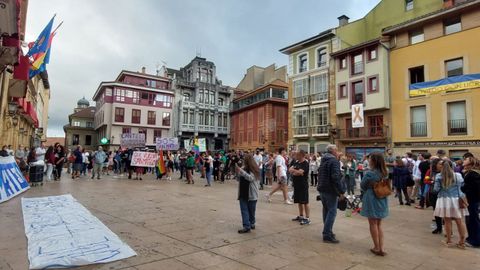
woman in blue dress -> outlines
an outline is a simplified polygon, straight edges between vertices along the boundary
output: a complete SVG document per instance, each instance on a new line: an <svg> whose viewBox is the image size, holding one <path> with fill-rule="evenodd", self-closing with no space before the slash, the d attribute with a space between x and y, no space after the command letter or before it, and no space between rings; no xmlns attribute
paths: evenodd
<svg viewBox="0 0 480 270"><path fill-rule="evenodd" d="M383 179L388 179L388 171L382 153L371 153L369 159L369 169L365 174L361 182L361 188L363 192L361 215L368 218L371 236L375 247L369 250L377 256L384 256L387 254L384 250L384 236L382 226L382 219L387 217L389 213L387 198L378 199L373 191L375 183Z"/></svg>

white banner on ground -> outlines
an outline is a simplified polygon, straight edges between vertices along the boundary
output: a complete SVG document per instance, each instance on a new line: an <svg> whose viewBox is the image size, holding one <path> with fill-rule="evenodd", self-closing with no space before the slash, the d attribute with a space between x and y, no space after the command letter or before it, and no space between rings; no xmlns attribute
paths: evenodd
<svg viewBox="0 0 480 270"><path fill-rule="evenodd" d="M175 151L179 149L179 143L178 138L163 138L157 137L156 140L156 149L158 150L162 150L169 151L167 150L174 151Z"/></svg>
<svg viewBox="0 0 480 270"><path fill-rule="evenodd" d="M158 154L153 152L147 152L135 151L132 156L131 165L131 166L144 167L151 167L153 168L157 166Z"/></svg>
<svg viewBox="0 0 480 270"><path fill-rule="evenodd" d="M364 109L363 104L353 104L351 108L352 114L352 128L363 128L364 126Z"/></svg>
<svg viewBox="0 0 480 270"><path fill-rule="evenodd" d="M65 268L100 263L105 263L136 256L135 252L107 227L69 194L65 195L33 198L22 198L22 207L25 230L28 241L28 256L30 263L30 269Z"/></svg>
<svg viewBox="0 0 480 270"><path fill-rule="evenodd" d="M24 177L16 163L14 157L11 156L7 157L0 157L0 203L4 202L25 191L30 188L28 183Z"/></svg>

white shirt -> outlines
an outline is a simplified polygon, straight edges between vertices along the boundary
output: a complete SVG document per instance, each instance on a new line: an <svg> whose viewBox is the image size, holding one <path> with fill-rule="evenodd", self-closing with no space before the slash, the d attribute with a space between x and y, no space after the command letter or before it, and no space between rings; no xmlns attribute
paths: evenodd
<svg viewBox="0 0 480 270"><path fill-rule="evenodd" d="M213 168L213 161L214 161L212 157L213 156L208 155L210 156L207 157L209 161L210 168Z"/></svg>
<svg viewBox="0 0 480 270"><path fill-rule="evenodd" d="M287 168L285 163L285 159L280 155L277 155L275 158L276 168L280 167L280 171L279 175L276 176L278 177L286 177Z"/></svg>
<svg viewBox="0 0 480 270"><path fill-rule="evenodd" d="M36 151L36 160L39 161L44 161L45 159L46 150L45 148L37 147L35 151Z"/></svg>
<svg viewBox="0 0 480 270"><path fill-rule="evenodd" d="M256 162L260 170L261 169L263 168L263 163L262 165L263 159L262 155L259 154L257 155L258 154L254 155L254 159Z"/></svg>

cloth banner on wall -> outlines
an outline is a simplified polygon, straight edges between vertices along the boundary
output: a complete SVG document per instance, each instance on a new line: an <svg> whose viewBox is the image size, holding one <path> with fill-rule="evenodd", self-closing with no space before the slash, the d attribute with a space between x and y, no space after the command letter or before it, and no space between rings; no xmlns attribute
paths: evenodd
<svg viewBox="0 0 480 270"><path fill-rule="evenodd" d="M157 137L156 140L156 149L158 150L175 151L179 149L179 145L178 138L163 138Z"/></svg>
<svg viewBox="0 0 480 270"><path fill-rule="evenodd" d="M68 193L67 195L32 198L22 198L22 207L25 231L28 241L28 257L31 269L67 268L98 263L106 263L136 256L136 253L115 234Z"/></svg>
<svg viewBox="0 0 480 270"><path fill-rule="evenodd" d="M409 93L410 97L422 96L430 94L436 94L444 92L451 92L465 90L467 89L480 88L480 74L468 74L464 75L449 77L434 81L430 81L411 84L409 88Z"/></svg>
<svg viewBox="0 0 480 270"><path fill-rule="evenodd" d="M145 134L141 133L123 133L121 136L121 143L120 143L122 148L144 148L145 146Z"/></svg>
<svg viewBox="0 0 480 270"><path fill-rule="evenodd" d="M151 152L147 152L135 151L132 156L131 165L131 166L144 167L149 167L153 168L156 167L158 158L157 153Z"/></svg>
<svg viewBox="0 0 480 270"><path fill-rule="evenodd" d="M363 104L353 104L351 109L352 113L352 128L363 128L364 126L364 111Z"/></svg>
<svg viewBox="0 0 480 270"><path fill-rule="evenodd" d="M0 157L0 203L4 202L14 197L30 188L28 183L24 177L17 164L13 156L7 157Z"/></svg>

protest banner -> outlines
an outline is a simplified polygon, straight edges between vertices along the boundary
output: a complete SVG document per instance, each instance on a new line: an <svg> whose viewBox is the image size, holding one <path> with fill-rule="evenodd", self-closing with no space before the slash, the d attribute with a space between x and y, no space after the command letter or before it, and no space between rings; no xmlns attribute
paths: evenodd
<svg viewBox="0 0 480 270"><path fill-rule="evenodd" d="M130 148L128 149L137 148L144 148L145 146L145 134L141 133L122 133L120 143L122 148Z"/></svg>
<svg viewBox="0 0 480 270"><path fill-rule="evenodd" d="M0 157L0 203L4 202L25 191L30 188L30 187L19 168L13 156L7 157Z"/></svg>
<svg viewBox="0 0 480 270"><path fill-rule="evenodd" d="M198 138L198 144L199 152L206 152L207 150L206 143L206 139L204 138Z"/></svg>
<svg viewBox="0 0 480 270"><path fill-rule="evenodd" d="M156 153L151 152L147 152L135 151L132 156L131 165L131 166L144 167L152 167L152 168L156 167L158 158Z"/></svg>
<svg viewBox="0 0 480 270"><path fill-rule="evenodd" d="M192 150L191 140L187 139L184 140L184 146L186 147L184 147L187 152L193 151Z"/></svg>
<svg viewBox="0 0 480 270"><path fill-rule="evenodd" d="M179 149L179 145L178 138L163 138L157 137L156 140L156 149L159 150L175 151Z"/></svg>

